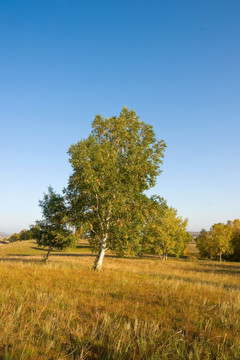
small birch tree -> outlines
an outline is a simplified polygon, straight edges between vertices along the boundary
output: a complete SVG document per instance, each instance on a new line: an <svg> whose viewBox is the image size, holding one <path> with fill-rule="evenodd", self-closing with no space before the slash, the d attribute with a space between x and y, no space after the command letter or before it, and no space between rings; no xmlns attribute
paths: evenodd
<svg viewBox="0 0 240 360"><path fill-rule="evenodd" d="M145 237L148 248L154 253L158 255L161 259L166 260L169 254L178 256L184 253L186 246L191 239L191 235L187 231L187 219L183 220L180 216L177 215L177 210L172 207L168 207L166 202L164 199L157 196L151 197L152 204L150 212L150 218L146 227L146 232Z"/></svg>
<svg viewBox="0 0 240 360"><path fill-rule="evenodd" d="M67 223L65 202L64 197L60 195L55 193L51 186L48 189L48 193L44 195L43 200L39 200L39 205L42 210L42 220L36 221L36 224L31 227L31 232L39 247L48 247L47 253L45 259L47 262L51 251L54 249L63 250L72 244L75 240L72 229L70 229Z"/></svg>
<svg viewBox="0 0 240 360"><path fill-rule="evenodd" d="M221 223L217 223L212 226L210 230L210 240L212 245L211 248L211 257L219 257L219 261L221 262L222 260L222 256L225 255L231 254L233 250L232 248L231 239L232 233L232 229L230 225Z"/></svg>

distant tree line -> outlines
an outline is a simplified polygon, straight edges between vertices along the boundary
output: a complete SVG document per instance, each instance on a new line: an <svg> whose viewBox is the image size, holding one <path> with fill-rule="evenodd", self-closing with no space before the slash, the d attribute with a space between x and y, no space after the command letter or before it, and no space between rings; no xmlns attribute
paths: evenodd
<svg viewBox="0 0 240 360"><path fill-rule="evenodd" d="M200 256L211 259L218 259L221 261L223 259L235 261L240 261L240 219L236 219L228 222L226 224L222 223L217 223L211 226L210 231L202 230L196 240L197 246L200 252Z"/></svg>
<svg viewBox="0 0 240 360"><path fill-rule="evenodd" d="M8 236L10 237L3 239L8 241L11 242L22 241L26 240L30 240L32 237L32 232L29 230L23 229L25 230L20 231L19 233L15 233L10 236Z"/></svg>

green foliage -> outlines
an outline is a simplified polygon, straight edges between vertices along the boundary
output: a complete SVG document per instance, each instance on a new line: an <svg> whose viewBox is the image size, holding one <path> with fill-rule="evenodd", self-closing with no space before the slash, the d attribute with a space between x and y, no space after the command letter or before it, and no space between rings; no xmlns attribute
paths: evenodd
<svg viewBox="0 0 240 360"><path fill-rule="evenodd" d="M240 219L236 219L233 221L228 221L227 225L231 226L232 230L231 241L232 252L226 256L225 256L228 260L239 261L240 261Z"/></svg>
<svg viewBox="0 0 240 360"><path fill-rule="evenodd" d="M20 241L29 240L31 239L32 235L30 230L24 230L26 229L22 230L19 234L19 239Z"/></svg>
<svg viewBox="0 0 240 360"><path fill-rule="evenodd" d="M11 235L8 239L9 242L15 242L20 240L19 235L18 233L15 233Z"/></svg>
<svg viewBox="0 0 240 360"><path fill-rule="evenodd" d="M232 240L233 228L229 222L226 224L220 223L214 224L211 228L209 232L202 230L200 234L196 240L197 242L197 246L200 252L200 256L207 257L212 258L210 259L215 259L219 258L220 262L222 260L222 256L226 256L232 254L233 252Z"/></svg>
<svg viewBox="0 0 240 360"><path fill-rule="evenodd" d="M32 239L31 238L32 235L30 230L25 230L25 229L19 232L20 233L15 233L8 238L6 240L10 242L13 242L26 240Z"/></svg>
<svg viewBox="0 0 240 360"><path fill-rule="evenodd" d="M75 240L72 229L70 229L67 222L65 202L64 197L60 195L55 193L53 189L50 186L48 189L48 193L44 194L44 198L39 203L42 210L43 219L38 221L37 220L35 225L31 227L31 232L33 236L36 240L39 247L48 247L48 252L46 258L47 259L52 249L64 250L72 244Z"/></svg>
<svg viewBox="0 0 240 360"><path fill-rule="evenodd" d="M211 257L210 248L209 233L204 229L202 229L199 235L196 239L196 244L199 251L200 256L205 258L209 258Z"/></svg>
<svg viewBox="0 0 240 360"><path fill-rule="evenodd" d="M157 141L151 126L140 121L135 112L124 107L118 117L104 119L98 114L92 124L92 131L89 137L70 147L69 152L73 173L69 180L69 184L66 193L69 204L69 212L72 224L77 228L87 225L86 233L93 248L100 251L103 245L118 254L136 253L140 251L142 238L141 225L144 221L146 197L142 193L155 185L156 178L159 174L165 147L164 141Z"/></svg>
<svg viewBox="0 0 240 360"><path fill-rule="evenodd" d="M142 255L143 251L144 235L144 228L149 211L149 199L144 195L140 195L137 199L133 200L127 199L123 204L123 206L118 208L117 216L112 218L109 230L109 243L108 247L119 256L127 256Z"/></svg>
<svg viewBox="0 0 240 360"><path fill-rule="evenodd" d="M182 218L177 215L177 210L167 205L166 201L162 198L156 196L151 198L152 206L151 205L150 215L145 231L145 236L147 247L148 249L161 257L161 258L166 259L168 254L173 254L177 256L183 254L185 249L187 245L191 239L191 235L186 231L187 225L187 219L183 220Z"/></svg>

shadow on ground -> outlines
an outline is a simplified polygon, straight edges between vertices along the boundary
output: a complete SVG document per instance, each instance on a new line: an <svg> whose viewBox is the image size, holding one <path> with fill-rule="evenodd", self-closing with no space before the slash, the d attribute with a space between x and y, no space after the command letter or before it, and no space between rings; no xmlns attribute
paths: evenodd
<svg viewBox="0 0 240 360"><path fill-rule="evenodd" d="M198 273L215 274L229 275L233 275L235 276L240 274L240 267L234 266L226 268L223 267L221 268L214 268L214 267L209 269L207 268L197 268L191 267L193 268L182 269L183 271L188 272L190 271ZM208 265L207 266L208 268Z"/></svg>

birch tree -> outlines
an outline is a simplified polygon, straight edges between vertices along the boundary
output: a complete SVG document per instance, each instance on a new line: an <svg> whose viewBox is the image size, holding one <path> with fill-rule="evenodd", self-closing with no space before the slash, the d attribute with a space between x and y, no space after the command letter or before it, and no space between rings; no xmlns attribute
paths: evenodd
<svg viewBox="0 0 240 360"><path fill-rule="evenodd" d="M200 252L200 256L209 257L213 259L219 258L220 263L222 261L222 257L230 255L234 252L233 241L232 242L233 234L233 227L230 222L226 223L228 224L220 223L213 224L209 232L202 230L200 234L197 239L197 246Z"/></svg>
<svg viewBox="0 0 240 360"><path fill-rule="evenodd" d="M146 199L144 192L154 186L156 182L156 178L160 173L160 167L166 146L163 140L157 141L152 126L141 122L135 112L124 107L119 116L104 119L101 115L97 115L92 124L92 131L88 138L80 141L69 149L70 160L73 170L66 192L67 199L69 203L71 220L76 228L81 227L83 223L88 226L87 234L93 249L99 251L93 267L98 271L102 266L103 259L107 249L122 254L129 252L136 253L140 251L142 235L141 229L145 215Z"/></svg>
<svg viewBox="0 0 240 360"><path fill-rule="evenodd" d="M177 210L172 207L168 207L167 203L163 198L156 196L151 198L152 205L151 205L149 221L146 227L146 232L145 237L148 249L152 252L158 255L161 259L166 260L169 254L178 256L183 253L187 245L191 239L191 235L187 231L187 219L183 220L177 213Z"/></svg>
<svg viewBox="0 0 240 360"><path fill-rule="evenodd" d="M54 249L63 250L72 244L75 240L72 229L70 229L67 222L66 209L64 197L59 194L55 193L52 187L48 187L48 193L44 195L43 200L38 201L42 211L42 220L37 220L35 224L31 228L31 232L39 247L47 247L47 252L45 257L45 261L47 261L51 251Z"/></svg>
<svg viewBox="0 0 240 360"><path fill-rule="evenodd" d="M218 257L220 262L222 261L222 255L226 255L231 254L232 250L231 241L232 230L230 226L226 224L220 223L218 223L213 225L210 231L210 233L212 240L213 245L214 243L214 248L213 255L217 256Z"/></svg>

